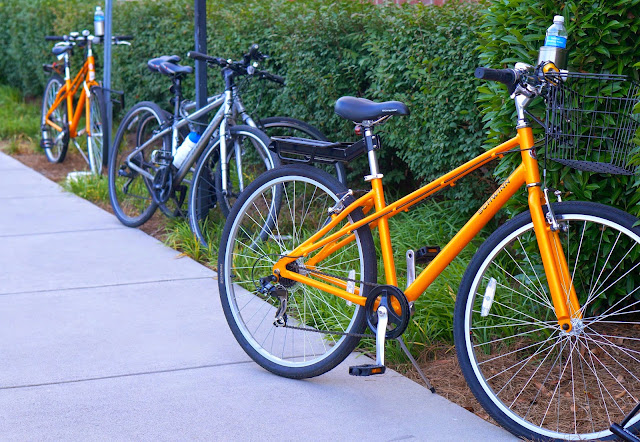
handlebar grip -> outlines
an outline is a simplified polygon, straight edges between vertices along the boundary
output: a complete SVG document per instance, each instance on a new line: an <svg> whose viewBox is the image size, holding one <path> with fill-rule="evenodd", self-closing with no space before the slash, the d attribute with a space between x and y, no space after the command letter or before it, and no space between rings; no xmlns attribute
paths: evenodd
<svg viewBox="0 0 640 442"><path fill-rule="evenodd" d="M516 73L513 69L494 69L481 67L477 67L474 74L476 78L490 81L494 81L502 83L506 85L510 93L515 89L515 86L518 80Z"/></svg>
<svg viewBox="0 0 640 442"><path fill-rule="evenodd" d="M268 79L274 82L284 85L285 83L285 79L284 77L272 74L268 74Z"/></svg>
<svg viewBox="0 0 640 442"><path fill-rule="evenodd" d="M187 53L187 57L197 60L206 61L206 62L216 64L220 66L227 66L228 63L225 59L217 57L213 57L196 51L190 51Z"/></svg>
<svg viewBox="0 0 640 442"><path fill-rule="evenodd" d="M116 35L118 36L113 36L113 40L114 39L122 41L128 41L133 40L133 36L129 35Z"/></svg>
<svg viewBox="0 0 640 442"><path fill-rule="evenodd" d="M284 85L285 83L285 79L284 77L269 73L270 72L264 71L255 71L254 75L256 75L260 78L265 79Z"/></svg>
<svg viewBox="0 0 640 442"><path fill-rule="evenodd" d="M48 41L65 41L65 37L63 36L45 36L45 40Z"/></svg>
<svg viewBox="0 0 640 442"><path fill-rule="evenodd" d="M187 53L187 57L197 60L208 61L213 57L211 57L205 54L195 51L190 51Z"/></svg>

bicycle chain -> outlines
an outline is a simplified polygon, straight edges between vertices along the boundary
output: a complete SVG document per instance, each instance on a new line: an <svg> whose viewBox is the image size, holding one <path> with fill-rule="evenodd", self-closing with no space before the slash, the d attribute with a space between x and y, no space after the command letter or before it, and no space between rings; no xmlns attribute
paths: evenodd
<svg viewBox="0 0 640 442"><path fill-rule="evenodd" d="M356 333L342 332L325 330L321 330L309 328L292 326L286 324L282 327L296 330L305 331L326 334L355 337L362 338L376 338L376 336L372 334ZM305 271L316 274L330 277L342 280L347 282L351 282L358 283L372 287L376 287L380 284L374 283L370 283L365 281L353 279L336 275L326 273L313 269L309 269L305 267ZM286 255L281 257L287 257Z"/></svg>
<svg viewBox="0 0 640 442"><path fill-rule="evenodd" d="M355 337L362 338L376 338L376 336L372 334L341 332L324 330L320 330L309 328L292 326L288 325L284 325L283 328L286 328L296 330L326 334L334 335Z"/></svg>

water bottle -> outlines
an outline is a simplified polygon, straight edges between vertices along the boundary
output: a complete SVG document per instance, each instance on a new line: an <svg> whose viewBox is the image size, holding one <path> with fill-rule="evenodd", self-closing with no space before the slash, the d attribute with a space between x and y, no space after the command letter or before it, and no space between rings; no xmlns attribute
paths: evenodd
<svg viewBox="0 0 640 442"><path fill-rule="evenodd" d="M551 26L547 29L545 43L540 49L538 63L539 64L543 62L550 61L554 63L558 69L566 69L567 63L567 57L566 46L568 34L564 25L564 16L556 15Z"/></svg>
<svg viewBox="0 0 640 442"><path fill-rule="evenodd" d="M104 37L105 27L105 17L104 12L100 6L96 6L94 17L94 36L99 37Z"/></svg>
<svg viewBox="0 0 640 442"><path fill-rule="evenodd" d="M190 152L195 146L200 139L200 135L196 132L190 132L183 142L177 150L173 160L173 165L179 169L186 158Z"/></svg>

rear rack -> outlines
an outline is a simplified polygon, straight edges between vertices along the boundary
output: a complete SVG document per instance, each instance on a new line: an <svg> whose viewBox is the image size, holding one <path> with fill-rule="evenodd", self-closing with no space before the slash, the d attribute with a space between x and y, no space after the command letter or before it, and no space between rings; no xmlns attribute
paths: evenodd
<svg viewBox="0 0 640 442"><path fill-rule="evenodd" d="M276 152L280 159L290 162L313 163L334 163L338 161L347 163L351 161L362 154L366 151L364 140L361 140L354 143L324 141L297 137L285 136L272 137L271 149Z"/></svg>

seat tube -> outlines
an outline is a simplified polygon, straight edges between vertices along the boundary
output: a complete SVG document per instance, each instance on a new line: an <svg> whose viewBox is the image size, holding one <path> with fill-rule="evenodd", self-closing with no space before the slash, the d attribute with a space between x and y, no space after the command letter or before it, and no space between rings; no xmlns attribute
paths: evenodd
<svg viewBox="0 0 640 442"><path fill-rule="evenodd" d="M573 288L568 289L567 284L571 284L570 278L562 275L568 275L568 268L565 259L558 259L558 255L563 256L557 232L553 232L546 220L543 207L546 202L541 188L540 175L534 146L532 130L529 126L517 128L520 141L522 159L526 172L526 181L528 193L528 203L534 227L535 234L556 315L560 326L566 332L571 331L571 310L578 307ZM572 293L574 298L571 302L567 302L566 293Z"/></svg>
<svg viewBox="0 0 640 442"><path fill-rule="evenodd" d="M70 57L68 52L64 52L64 57L65 79L67 98L66 96L67 106L67 119L70 120L73 118L73 97L71 93L70 94L71 88L71 84L70 61Z"/></svg>
<svg viewBox="0 0 640 442"><path fill-rule="evenodd" d="M384 197L382 181L383 176L379 170L372 134L370 127L365 127L364 133L367 150L370 169L370 175L365 177L365 181L371 181L372 189L374 193L374 205L376 211L381 211L387 206ZM397 279L388 221L388 218L383 217L378 220L378 228L385 272L385 276L387 284L397 286Z"/></svg>
<svg viewBox="0 0 640 442"><path fill-rule="evenodd" d="M222 181L222 192L226 195L228 188L228 184L227 180L228 174L228 170L227 155L229 146L227 144L227 131L229 130L228 121L233 117L233 71L228 68L223 68L222 75L225 81L224 116L221 122L219 130L220 142L220 165Z"/></svg>

